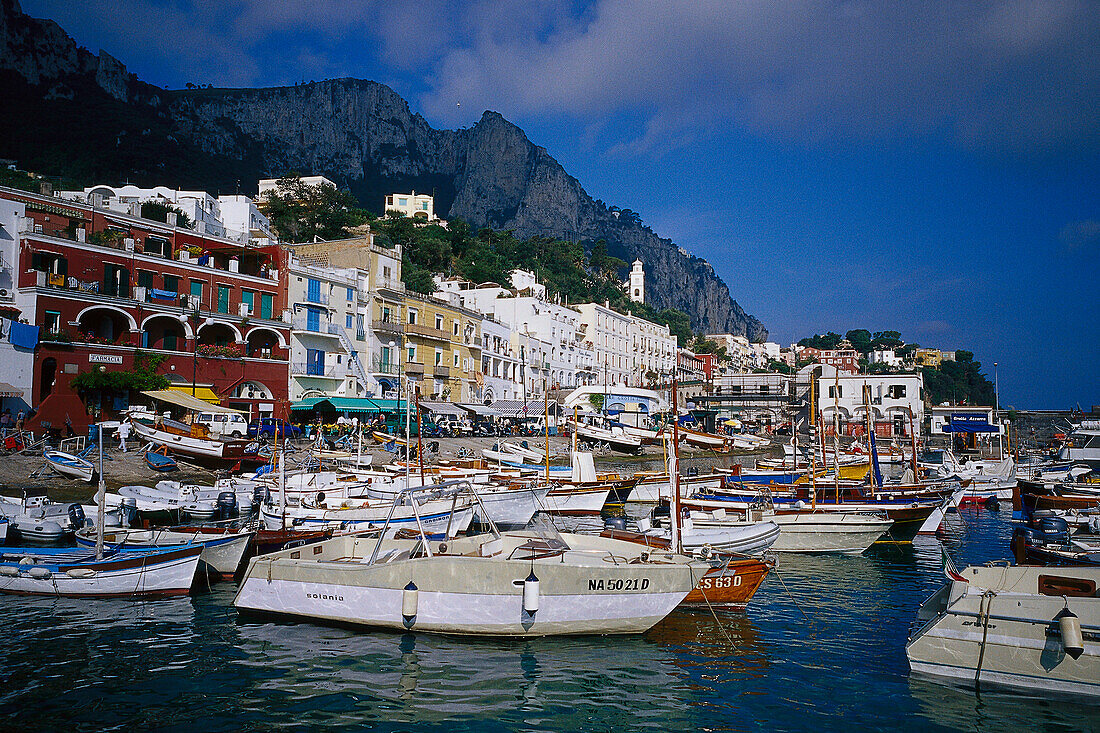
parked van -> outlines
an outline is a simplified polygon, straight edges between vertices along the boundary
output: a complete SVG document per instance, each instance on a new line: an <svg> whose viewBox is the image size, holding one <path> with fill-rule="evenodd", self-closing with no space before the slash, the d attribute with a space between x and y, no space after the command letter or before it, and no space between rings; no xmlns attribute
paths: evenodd
<svg viewBox="0 0 1100 733"><path fill-rule="evenodd" d="M248 431L248 424L244 416L238 413L202 412L196 413L193 421L206 427L209 431L211 436L217 438L246 438Z"/></svg>

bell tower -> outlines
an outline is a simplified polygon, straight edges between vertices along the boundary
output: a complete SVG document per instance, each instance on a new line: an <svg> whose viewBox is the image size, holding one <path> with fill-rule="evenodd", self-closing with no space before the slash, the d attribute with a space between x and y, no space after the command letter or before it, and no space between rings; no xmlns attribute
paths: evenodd
<svg viewBox="0 0 1100 733"><path fill-rule="evenodd" d="M629 289L628 294L631 302L645 303L644 288L644 279L645 275L641 259L636 259L632 264L632 268L629 275Z"/></svg>

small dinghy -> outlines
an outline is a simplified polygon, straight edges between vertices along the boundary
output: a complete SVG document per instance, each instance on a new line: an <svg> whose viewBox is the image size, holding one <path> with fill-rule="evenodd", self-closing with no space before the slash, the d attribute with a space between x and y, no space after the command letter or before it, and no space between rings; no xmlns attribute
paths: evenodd
<svg viewBox="0 0 1100 733"><path fill-rule="evenodd" d="M97 474L93 463L77 455L57 450L59 451L45 451L44 455L48 466L56 472L66 477L79 479L92 484L95 481Z"/></svg>
<svg viewBox="0 0 1100 733"><path fill-rule="evenodd" d="M155 471L162 472L169 472L177 469L178 465L175 459L168 454L168 450L166 446L162 446L152 450L146 451L144 455L144 459L147 466Z"/></svg>

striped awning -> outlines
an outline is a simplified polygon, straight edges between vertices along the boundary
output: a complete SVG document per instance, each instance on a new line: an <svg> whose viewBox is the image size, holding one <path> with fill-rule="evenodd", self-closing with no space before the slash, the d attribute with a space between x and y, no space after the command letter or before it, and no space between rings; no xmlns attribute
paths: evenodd
<svg viewBox="0 0 1100 733"><path fill-rule="evenodd" d="M20 390L8 383L4 382L0 382L0 397L22 397L24 394L23 390Z"/></svg>

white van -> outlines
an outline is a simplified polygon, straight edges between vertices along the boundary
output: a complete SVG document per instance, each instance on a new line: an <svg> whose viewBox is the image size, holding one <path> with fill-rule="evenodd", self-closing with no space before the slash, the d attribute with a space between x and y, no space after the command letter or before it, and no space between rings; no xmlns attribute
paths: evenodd
<svg viewBox="0 0 1100 733"><path fill-rule="evenodd" d="M205 426L209 431L212 437L223 438L247 438L248 424L243 415L235 413L225 413L203 412L195 414L195 422Z"/></svg>

